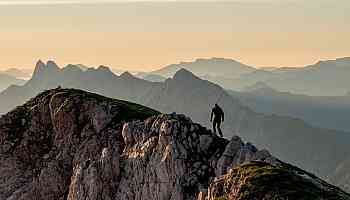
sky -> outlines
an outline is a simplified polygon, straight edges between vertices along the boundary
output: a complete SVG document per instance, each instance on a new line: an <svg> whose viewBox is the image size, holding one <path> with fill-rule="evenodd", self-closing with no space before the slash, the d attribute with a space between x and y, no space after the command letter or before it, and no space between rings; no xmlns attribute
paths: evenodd
<svg viewBox="0 0 350 200"><path fill-rule="evenodd" d="M200 58L222 57L235 59L247 64L259 67L296 67L314 63L321 60L350 56L350 11L350 1L346 0L242 0L220 1L154 1L100 0L14 0L8 1L0 0L0 70L12 67L23 68L32 68L38 59L46 60L52 59L62 66L71 63L80 63L90 66L105 65L126 70L148 71L161 68L166 65L183 61L190 61Z"/></svg>

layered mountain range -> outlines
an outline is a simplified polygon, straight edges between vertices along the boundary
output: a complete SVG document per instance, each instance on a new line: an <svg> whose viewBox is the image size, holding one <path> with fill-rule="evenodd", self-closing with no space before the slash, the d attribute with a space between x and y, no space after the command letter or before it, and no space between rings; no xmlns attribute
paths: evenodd
<svg viewBox="0 0 350 200"><path fill-rule="evenodd" d="M131 199L146 200L150 199L161 200L167 199L180 200L210 200L225 199L229 200L274 199L350 200L349 194L306 171L277 159L266 150L260 150L250 143L246 143L236 135L229 140L219 137L184 115L172 114L161 114L157 111L137 104L105 97L80 90L58 88L45 91L0 118L0 199L9 200L87 200L118 200Z"/></svg>
<svg viewBox="0 0 350 200"><path fill-rule="evenodd" d="M217 85L197 77L192 73L184 69L177 71L173 78L169 78L164 82L151 82L137 78L126 72L119 76L112 73L108 67L102 66L96 69L91 68L84 71L78 66L70 65L61 69L52 61L45 63L38 61L32 78L24 86L12 86L0 94L0 112L5 113L28 100L43 90L57 87L82 89L106 96L135 102L147 106L165 113L183 113L205 126L210 127L209 117L212 105L218 102L224 110L226 115L223 126L224 134L227 138L237 134L245 140L258 144L258 148L266 148L283 160L299 166L320 176L331 180L337 185L337 180L332 179L338 166L350 159L349 155L350 134L343 132L316 128L299 119L258 113L245 106L237 99L228 94L224 89ZM350 172L345 170L346 175Z"/></svg>
<svg viewBox="0 0 350 200"><path fill-rule="evenodd" d="M243 104L260 113L275 114L282 116L289 116L301 119L314 126L329 129L340 130L350 132L350 96L346 95L340 96L316 96L300 95L287 92L282 92L270 87L264 83L258 81L258 83L250 87L245 88L244 91L239 92L235 91L228 91L234 98L238 98Z"/></svg>
<svg viewBox="0 0 350 200"><path fill-rule="evenodd" d="M258 82L263 82L267 84L271 87L284 92L290 92L298 94L302 94L316 96L342 96L350 91L350 83L349 79L350 69L350 57L332 60L320 61L313 65L298 67L264 68L257 68L252 66L246 65L231 59L218 58L206 59L198 59L193 62L184 62L177 64L173 64L156 71L150 72L150 74L159 75L168 78L173 76L179 69L183 68L192 72L201 78L209 80L222 86L227 89L239 91Z"/></svg>
<svg viewBox="0 0 350 200"><path fill-rule="evenodd" d="M23 85L25 82L25 80L19 79L13 76L9 75L6 73L4 73L0 72L0 92L7 88L11 85Z"/></svg>
<svg viewBox="0 0 350 200"><path fill-rule="evenodd" d="M24 69L20 68L22 69L14 68L10 68L8 69L0 72L0 73L9 75L10 76L15 77L19 79L22 79L27 80L31 77L32 73L32 70L30 69Z"/></svg>

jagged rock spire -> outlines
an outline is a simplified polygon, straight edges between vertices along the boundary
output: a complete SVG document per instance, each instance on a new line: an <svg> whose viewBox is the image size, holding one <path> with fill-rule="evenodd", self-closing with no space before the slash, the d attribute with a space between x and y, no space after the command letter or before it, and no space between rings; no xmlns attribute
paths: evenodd
<svg viewBox="0 0 350 200"><path fill-rule="evenodd" d="M42 60L38 60L36 64L35 69L33 75L33 77L37 77L40 73L46 66L44 62Z"/></svg>
<svg viewBox="0 0 350 200"><path fill-rule="evenodd" d="M50 60L45 64L42 60L38 60L36 64L32 79L39 79L43 77L43 76L52 75L53 75L60 70L60 69L56 63L54 61Z"/></svg>

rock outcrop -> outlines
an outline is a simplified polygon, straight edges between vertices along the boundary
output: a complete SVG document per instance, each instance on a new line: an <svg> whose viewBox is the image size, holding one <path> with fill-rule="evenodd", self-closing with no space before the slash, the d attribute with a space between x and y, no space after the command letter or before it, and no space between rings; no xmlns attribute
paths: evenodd
<svg viewBox="0 0 350 200"><path fill-rule="evenodd" d="M242 164L257 161L262 164L256 171L257 176L265 175L263 170L268 166L279 168L286 165L265 150L259 150L250 143L244 143L239 137L235 136L229 141L217 136L210 131L183 115L167 115L139 105L123 101L111 99L79 90L59 88L43 92L33 99L0 118L0 199L9 200L44 200L49 199L66 200L102 200L151 199L162 200L169 199L173 200L205 198L215 198L222 193L216 189L217 178L230 176L234 170ZM349 195L335 187L324 183L316 177L310 175L309 185L328 195L332 195L341 199L350 199ZM291 178L303 177L303 174L291 174ZM279 180L279 173L276 177L271 173L271 177ZM267 188L259 184L255 187Z"/></svg>
<svg viewBox="0 0 350 200"><path fill-rule="evenodd" d="M43 63L39 61L32 79L22 86L12 86L0 93L0 115L22 104L42 91L60 86L81 89L109 97L138 103L165 113L182 113L204 126L211 127L208 117L210 111L214 103L218 102L225 112L225 123L221 126L225 136L230 138L235 135L239 135L243 140L252 142L262 149L267 149L277 157L313 173L325 179L331 180L339 186L345 185L330 177L344 161L349 159L350 151L350 134L342 132L313 127L299 119L275 115L267 115L255 112L242 104L238 99L231 96L221 87L197 77L190 72L183 69L177 72L174 77L166 80L162 83L158 82L151 82L136 78L129 73L125 73L119 76L115 75L106 67L102 66L97 69L91 68L82 70L80 65L70 65L60 69L52 62ZM215 62L221 62L220 59L214 59Z"/></svg>
<svg viewBox="0 0 350 200"><path fill-rule="evenodd" d="M208 200L250 200L254 199L269 200L309 200L313 199L342 200L346 200L350 198L349 194L346 193L303 170L285 163L281 163L277 165L272 165L264 162L253 161L231 169L228 173L221 177L217 177L209 187Z"/></svg>

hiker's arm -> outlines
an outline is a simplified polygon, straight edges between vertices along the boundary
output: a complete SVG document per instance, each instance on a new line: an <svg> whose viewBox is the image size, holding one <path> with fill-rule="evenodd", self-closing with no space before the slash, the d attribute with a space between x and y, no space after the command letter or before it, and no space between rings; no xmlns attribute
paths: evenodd
<svg viewBox="0 0 350 200"><path fill-rule="evenodd" d="M224 112L222 110L222 120L224 123Z"/></svg>
<svg viewBox="0 0 350 200"><path fill-rule="evenodd" d="M212 121L213 115L213 110L211 113L210 121Z"/></svg>

